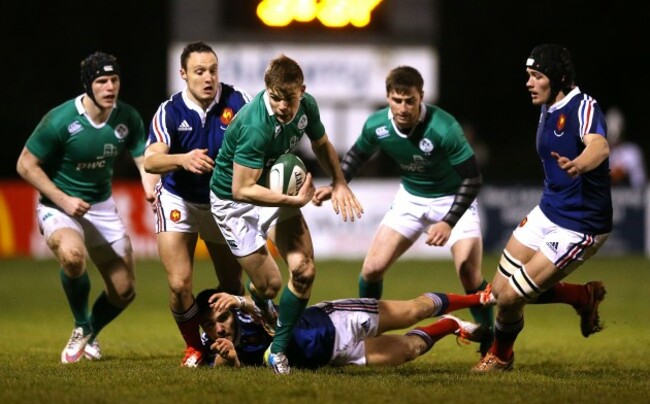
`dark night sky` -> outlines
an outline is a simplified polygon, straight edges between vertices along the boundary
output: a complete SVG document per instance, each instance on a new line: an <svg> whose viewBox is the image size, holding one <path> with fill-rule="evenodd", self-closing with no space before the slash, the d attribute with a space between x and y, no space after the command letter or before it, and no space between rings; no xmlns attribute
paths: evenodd
<svg viewBox="0 0 650 404"><path fill-rule="evenodd" d="M541 174L534 148L534 133L539 109L531 105L526 91L524 62L533 46L543 42L564 43L573 53L579 87L597 99L604 109L614 105L620 106L628 117L628 139L641 143L645 150L650 150L649 136L644 136L641 119L647 107L644 103L647 81L643 62L649 57L650 48L642 37L647 36L650 13L647 6L625 6L625 1L583 0L552 0L547 2L466 0L442 0L440 23L440 105L461 119L471 120L491 149L492 159L484 174L486 182L506 184L538 183ZM166 98L166 48L170 38L168 1L164 0L123 0L100 2L69 0L62 2L39 0L11 4L20 10L8 10L9 1L1 4L0 19L3 81L2 88L3 145L0 149L0 178L16 178L15 161L27 138L44 113L53 107L81 92L78 69L79 61L88 54L99 49L116 54L124 69L121 98L138 108L147 124L160 102Z"/></svg>

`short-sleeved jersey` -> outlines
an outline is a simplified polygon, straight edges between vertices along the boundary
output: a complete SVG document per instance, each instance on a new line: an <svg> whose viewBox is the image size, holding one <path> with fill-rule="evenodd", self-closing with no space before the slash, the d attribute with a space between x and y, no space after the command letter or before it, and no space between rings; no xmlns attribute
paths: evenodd
<svg viewBox="0 0 650 404"><path fill-rule="evenodd" d="M327 365L331 359L334 346L336 332L332 321L327 313L319 307L311 306L303 311L299 320L293 329L292 337L287 348L286 355L292 367L301 368L317 368ZM235 349L242 366L258 366L263 364L264 353L272 342L272 338L266 331L262 325L254 321L251 316L236 309L232 309L235 315L237 330L236 334ZM202 339L204 346L208 352L212 342L204 332ZM210 352L207 363L214 363L216 352Z"/></svg>
<svg viewBox="0 0 650 404"><path fill-rule="evenodd" d="M593 170L572 178L558 166L557 160L550 155L553 151L572 160L576 158L585 148L583 137L587 134L598 134L606 137L606 124L605 117L595 99L575 88L563 100L549 108L543 105L537 132L537 150L543 165L545 176L544 188L539 207L549 219L559 226L582 233L599 234L609 233L612 228L612 213L611 182L609 172L609 163L607 159Z"/></svg>
<svg viewBox="0 0 650 404"><path fill-rule="evenodd" d="M422 104L420 120L408 135L400 132L394 122L390 108L385 108L375 112L366 120L361 133L354 146L366 154L371 155L381 149L398 165L402 184L409 193L421 197L432 198L455 194L463 180L453 166L462 163L475 154L467 141L460 125L452 115L434 105Z"/></svg>
<svg viewBox="0 0 650 404"><path fill-rule="evenodd" d="M118 100L106 123L98 125L89 120L83 107L81 95L58 106L48 112L42 119L26 143L26 148L43 163L42 168L55 185L68 195L76 197L92 204L107 200L113 191L111 183L115 160L123 149L128 149L134 158L143 155L145 143L145 133L143 121L137 111L131 106ZM42 195L40 200L46 204L53 204Z"/></svg>
<svg viewBox="0 0 650 404"><path fill-rule="evenodd" d="M293 150L305 134L314 142L324 136L325 130L320 118L320 113L315 99L308 93L304 94L296 114L292 121L286 124L280 123L272 111L266 91L262 91L255 96L252 101L241 109L225 133L224 140L216 160L216 166L212 176L210 186L213 192L222 199L232 199L233 162L251 168L265 170L259 181L259 185L264 185L264 179L267 171L278 157Z"/></svg>
<svg viewBox="0 0 650 404"><path fill-rule="evenodd" d="M245 104L251 100L246 93L227 84L220 83L220 89L215 99L205 111L188 97L185 90L175 94L168 100L161 104L153 118L150 126L147 144L162 142L169 146L169 154L183 154L195 149L207 149L210 157L215 159L223 141L224 133L234 117ZM171 193L194 203L209 203L209 184L212 173L195 174L185 170L176 170L162 176L162 186Z"/></svg>

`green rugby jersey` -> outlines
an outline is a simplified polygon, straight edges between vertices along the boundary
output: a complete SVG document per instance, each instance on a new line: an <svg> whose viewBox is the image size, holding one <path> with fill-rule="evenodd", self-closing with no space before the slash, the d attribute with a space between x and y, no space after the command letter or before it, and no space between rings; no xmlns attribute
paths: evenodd
<svg viewBox="0 0 650 404"><path fill-rule="evenodd" d="M356 147L367 155L371 155L381 149L397 163L403 186L410 193L417 196L430 198L456 194L462 180L453 167L471 157L474 153L463 133L461 126L452 115L434 105L423 104L423 112L420 121L409 136L399 132L393 124L392 116L388 107L375 112L366 120L361 134L355 143Z"/></svg>
<svg viewBox="0 0 650 404"><path fill-rule="evenodd" d="M257 184L265 186L264 181L267 171L278 157L293 150L305 134L313 141L320 139L326 133L320 118L320 113L315 99L309 94L305 93L301 101L297 112L293 120L286 124L281 124L276 118L269 105L266 91L262 91L255 96L252 101L244 106L237 114L224 134L224 139L216 160L216 165L210 184L211 190L222 199L232 199L233 162L251 168L265 170Z"/></svg>
<svg viewBox="0 0 650 404"><path fill-rule="evenodd" d="M83 95L66 102L51 110L44 116L27 141L26 148L43 163L42 168L55 185L68 195L80 198L91 204L105 201L111 196L112 188L111 183L115 159L125 147L135 158L144 154L145 134L143 122L137 111L128 104L118 101L107 122L100 125L92 124L85 114L85 109L81 103ZM52 204L46 197L40 196L43 203Z"/></svg>

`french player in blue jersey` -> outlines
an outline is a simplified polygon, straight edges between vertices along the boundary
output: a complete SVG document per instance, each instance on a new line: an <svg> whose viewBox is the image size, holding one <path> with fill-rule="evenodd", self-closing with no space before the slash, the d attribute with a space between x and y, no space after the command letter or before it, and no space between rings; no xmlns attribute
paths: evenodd
<svg viewBox="0 0 650 404"><path fill-rule="evenodd" d="M581 91L576 85L574 68L569 51L561 45L543 44L533 49L526 63L528 79L526 83L533 105L542 107L537 131L536 146L545 174L543 193L539 204L525 217L514 231L503 252L492 284L494 293L498 300L494 342L487 354L472 370L479 372L487 372L511 370L514 362L513 344L524 325L524 306L528 303L563 303L572 305L581 317L581 333L586 337L602 329L597 308L605 296L606 291L602 281L592 281L583 285L566 283L561 281L597 252L606 240L612 228L612 205L608 155L609 150L605 117L595 99Z"/></svg>
<svg viewBox="0 0 650 404"><path fill-rule="evenodd" d="M187 85L185 89L172 95L170 99L161 104L151 122L145 154L145 168L149 173L163 174L156 188L155 214L156 218L155 228L160 258L167 273L170 309L186 344L185 356L181 362L181 366L196 367L202 362L201 345L197 309L192 291L193 261L199 234L204 241L215 268L219 283L224 290L234 293L242 293L241 269L226 243L210 212L209 183L214 167L214 160L221 146L225 130L235 115L250 99L246 93L230 85L219 82L217 55L210 46L202 42L196 42L188 44L182 51L180 75Z"/></svg>
<svg viewBox="0 0 650 404"><path fill-rule="evenodd" d="M455 335L466 341L479 342L488 329L480 325L461 320L446 313L465 308L493 305L495 301L488 288L473 295L460 295L444 293L426 293L410 300L379 300L372 298L343 299L321 302L306 308L293 328L286 354L293 368L316 368L324 366L363 365L386 365L397 366L414 359L429 351L438 340L449 335ZM264 323L263 315L250 296L239 296L219 292L215 289L207 289L198 294L196 299L202 321L203 340L209 355L206 363L212 366L262 366L267 349L273 340L273 326ZM429 317L444 316L430 325L413 329L402 335L384 333L393 330L405 329Z"/></svg>

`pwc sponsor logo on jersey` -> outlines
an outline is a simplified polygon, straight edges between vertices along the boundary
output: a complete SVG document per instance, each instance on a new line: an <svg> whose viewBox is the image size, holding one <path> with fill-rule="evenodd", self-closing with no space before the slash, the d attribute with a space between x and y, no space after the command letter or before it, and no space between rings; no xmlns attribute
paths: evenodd
<svg viewBox="0 0 650 404"><path fill-rule="evenodd" d="M380 139L388 137L391 134L386 126L381 126L375 130L375 133L378 139Z"/></svg>
<svg viewBox="0 0 650 404"><path fill-rule="evenodd" d="M86 170L90 170L101 169L106 167L106 158L113 158L118 156L119 152L118 148L114 145L109 143L104 145L103 150L103 155L96 157L96 160L88 162L78 162L76 166L76 171Z"/></svg>
<svg viewBox="0 0 650 404"><path fill-rule="evenodd" d="M106 160L102 159L97 159L99 160L88 162L78 162L76 168L77 171L86 170L90 170L101 169L105 167L106 165Z"/></svg>
<svg viewBox="0 0 650 404"><path fill-rule="evenodd" d="M185 132L192 131L193 129L186 120L183 120L177 129L180 132Z"/></svg>
<svg viewBox="0 0 650 404"><path fill-rule="evenodd" d="M425 172L426 168L428 164L427 160L423 156L417 155L412 156L413 159L411 163L405 164L400 164L400 169L404 171L411 172Z"/></svg>
<svg viewBox="0 0 650 404"><path fill-rule="evenodd" d="M560 137L564 134L564 130L566 123L567 118L565 114L563 113L559 116L554 133L556 137Z"/></svg>

